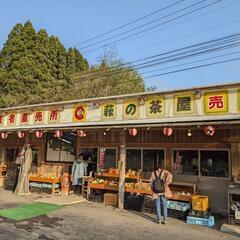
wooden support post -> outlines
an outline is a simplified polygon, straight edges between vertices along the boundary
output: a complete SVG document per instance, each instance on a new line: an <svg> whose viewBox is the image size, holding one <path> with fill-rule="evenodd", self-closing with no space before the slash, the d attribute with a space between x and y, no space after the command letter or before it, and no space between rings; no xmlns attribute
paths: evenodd
<svg viewBox="0 0 240 240"><path fill-rule="evenodd" d="M124 208L124 204L125 186L125 177L126 159L126 139L125 130L122 134L121 132L120 142L121 141L120 149L120 153L119 158L120 156L119 163L119 172L120 170L119 177L119 181L118 198L118 206L121 210L122 209Z"/></svg>

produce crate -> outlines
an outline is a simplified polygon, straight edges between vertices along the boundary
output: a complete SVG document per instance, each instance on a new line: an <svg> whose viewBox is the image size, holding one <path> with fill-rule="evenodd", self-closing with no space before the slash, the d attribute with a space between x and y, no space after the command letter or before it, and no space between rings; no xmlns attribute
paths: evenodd
<svg viewBox="0 0 240 240"><path fill-rule="evenodd" d="M33 186L30 186L30 192L41 193L42 193L42 188L37 187Z"/></svg>
<svg viewBox="0 0 240 240"><path fill-rule="evenodd" d="M168 200L168 208L171 209L185 212L186 211L190 209L190 204L185 202L172 201Z"/></svg>
<svg viewBox="0 0 240 240"><path fill-rule="evenodd" d="M143 202L144 198L143 197L139 195L139 196L133 194L127 193L125 193L124 208L124 209L128 210L137 211L141 211L142 209Z"/></svg>
<svg viewBox="0 0 240 240"><path fill-rule="evenodd" d="M105 193L104 196L104 204L107 205L113 206L116 207L118 206L118 194L114 193Z"/></svg>
<svg viewBox="0 0 240 240"><path fill-rule="evenodd" d="M209 207L209 201L208 196L196 195L194 196L192 196L192 210L199 211L207 211Z"/></svg>
<svg viewBox="0 0 240 240"><path fill-rule="evenodd" d="M169 209L168 207L168 217L177 218L175 219L183 220L185 221L188 215L188 210L186 211L179 210Z"/></svg>
<svg viewBox="0 0 240 240"><path fill-rule="evenodd" d="M190 216L188 216L187 219L187 224L191 224L204 226L209 227L213 227L215 223L214 216L210 216L207 218L201 218Z"/></svg>
<svg viewBox="0 0 240 240"><path fill-rule="evenodd" d="M189 214L189 216L197 217L202 218L208 218L210 215L211 214L207 211L191 211Z"/></svg>
<svg viewBox="0 0 240 240"><path fill-rule="evenodd" d="M156 207L154 206L143 206L142 208L142 212L144 212L150 214L156 214Z"/></svg>
<svg viewBox="0 0 240 240"><path fill-rule="evenodd" d="M151 197L147 196L145 198L144 196L143 207L155 207L155 203L153 199Z"/></svg>

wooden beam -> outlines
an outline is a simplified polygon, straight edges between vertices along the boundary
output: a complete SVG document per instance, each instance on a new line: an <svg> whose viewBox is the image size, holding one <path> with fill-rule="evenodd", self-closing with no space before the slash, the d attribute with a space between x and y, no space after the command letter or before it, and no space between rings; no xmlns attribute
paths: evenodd
<svg viewBox="0 0 240 240"><path fill-rule="evenodd" d="M125 177L126 159L126 136L125 131L122 131L120 137L120 143L119 165L119 181L118 198L118 206L121 210L122 209L124 208L124 204L125 186Z"/></svg>

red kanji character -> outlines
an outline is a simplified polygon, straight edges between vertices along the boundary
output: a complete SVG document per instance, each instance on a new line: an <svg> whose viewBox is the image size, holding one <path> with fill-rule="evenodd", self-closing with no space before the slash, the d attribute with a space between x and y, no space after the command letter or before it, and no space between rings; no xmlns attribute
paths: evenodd
<svg viewBox="0 0 240 240"><path fill-rule="evenodd" d="M3 117L4 116L0 115L0 124L4 123L3 122Z"/></svg>
<svg viewBox="0 0 240 240"><path fill-rule="evenodd" d="M34 121L39 122L41 122L43 119L43 112L39 112L41 111L37 112L36 111Z"/></svg>
<svg viewBox="0 0 240 240"><path fill-rule="evenodd" d="M11 123L11 124L15 123L15 114L10 114L9 119L9 123Z"/></svg>
<svg viewBox="0 0 240 240"><path fill-rule="evenodd" d="M28 122L28 113L23 113L21 118L21 122L25 123Z"/></svg>
<svg viewBox="0 0 240 240"><path fill-rule="evenodd" d="M209 101L208 106L209 104L209 109L211 109L215 108L215 107L219 109L219 108L223 108L224 107L223 96L211 96L213 97L209 97Z"/></svg>
<svg viewBox="0 0 240 240"><path fill-rule="evenodd" d="M58 112L59 114L58 110L51 110L50 119L52 121L59 119L58 118Z"/></svg>

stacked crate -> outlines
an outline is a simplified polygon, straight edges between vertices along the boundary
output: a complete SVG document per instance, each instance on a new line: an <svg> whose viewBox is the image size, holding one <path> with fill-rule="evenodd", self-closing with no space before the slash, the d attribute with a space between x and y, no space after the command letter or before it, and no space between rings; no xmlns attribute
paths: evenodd
<svg viewBox="0 0 240 240"><path fill-rule="evenodd" d="M210 215L209 208L209 201L208 196L198 195L196 195L192 197L192 211L187 218L187 224L192 224L205 226L209 227L213 227L215 223L214 218L214 217Z"/></svg>

